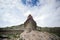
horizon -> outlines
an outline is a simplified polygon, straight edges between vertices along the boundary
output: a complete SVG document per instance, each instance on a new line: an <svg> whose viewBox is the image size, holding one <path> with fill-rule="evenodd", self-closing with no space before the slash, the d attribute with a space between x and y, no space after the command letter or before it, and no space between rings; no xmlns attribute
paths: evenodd
<svg viewBox="0 0 60 40"><path fill-rule="evenodd" d="M3 1L5 0L0 0L0 28L3 27L11 26L23 24L26 20L28 15L30 14L34 17L33 18L36 22L38 26L45 27L60 27L60 0L9 0Z"/></svg>

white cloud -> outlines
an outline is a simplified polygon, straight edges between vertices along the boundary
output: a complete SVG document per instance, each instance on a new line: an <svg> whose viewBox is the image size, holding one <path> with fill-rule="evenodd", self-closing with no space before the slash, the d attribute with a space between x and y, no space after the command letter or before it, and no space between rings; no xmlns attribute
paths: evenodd
<svg viewBox="0 0 60 40"><path fill-rule="evenodd" d="M27 15L32 14L32 12L28 10L25 14L24 12L24 16L29 16Z"/></svg>
<svg viewBox="0 0 60 40"><path fill-rule="evenodd" d="M46 0L44 1L44 0L42 0L42 2L41 3L42 5L41 5L40 9L38 9L38 11L33 10L38 14L37 17L35 17L36 19L35 19L37 21L37 24L40 26L41 25L41 26L60 26L60 25L57 25L60 24L60 21L58 22L58 20L60 20L60 18L57 15L60 15L60 14L59 14L60 12L56 12L60 10L59 8L58 9L55 8L58 7L59 4L57 4L58 2L56 2L56 0L48 0L48 1ZM57 6L56 5L57 5ZM59 9L59 10L58 9ZM58 19L57 19L58 18ZM57 23L56 23L57 22Z"/></svg>
<svg viewBox="0 0 60 40"><path fill-rule="evenodd" d="M22 22L19 17L19 16L9 13L5 13L2 17L2 20L5 22L9 22L7 24L8 26L21 24Z"/></svg>
<svg viewBox="0 0 60 40"><path fill-rule="evenodd" d="M39 26L60 26L60 20L59 22L60 18L60 1L52 0L38 0L41 2L37 4L41 6L39 6L29 7L22 4L21 1L22 0L0 0L0 19L1 17L0 22L1 26L3 26L10 25L8 26L13 25L20 24L24 22L26 18L29 14L33 14L31 15L33 16L35 21L36 21ZM2 20L2 24L1 22ZM6 23L6 24L5 25L5 23Z"/></svg>

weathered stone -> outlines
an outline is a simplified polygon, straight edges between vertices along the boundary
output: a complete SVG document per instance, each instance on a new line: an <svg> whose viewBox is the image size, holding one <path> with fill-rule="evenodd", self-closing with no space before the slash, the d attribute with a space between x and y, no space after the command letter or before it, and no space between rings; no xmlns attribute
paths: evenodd
<svg viewBox="0 0 60 40"><path fill-rule="evenodd" d="M34 30L32 30L32 31L28 33L25 31L20 35L20 38L23 40L60 40L60 38L58 36L51 34L47 32L41 32Z"/></svg>
<svg viewBox="0 0 60 40"><path fill-rule="evenodd" d="M30 14L24 24L25 30L27 31L36 30L37 25L35 21L34 21L32 16Z"/></svg>

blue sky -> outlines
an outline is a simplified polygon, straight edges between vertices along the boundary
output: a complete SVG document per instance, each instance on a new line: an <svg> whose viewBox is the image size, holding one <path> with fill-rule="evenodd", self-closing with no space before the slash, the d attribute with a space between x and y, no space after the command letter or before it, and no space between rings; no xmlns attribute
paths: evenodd
<svg viewBox="0 0 60 40"><path fill-rule="evenodd" d="M27 18L27 17L30 13L34 18L34 19L37 23L38 26L46 27L44 26L52 27L57 26L55 27L59 26L60 28L60 0L0 0L0 27L4 27L8 26L17 25L24 23Z"/></svg>

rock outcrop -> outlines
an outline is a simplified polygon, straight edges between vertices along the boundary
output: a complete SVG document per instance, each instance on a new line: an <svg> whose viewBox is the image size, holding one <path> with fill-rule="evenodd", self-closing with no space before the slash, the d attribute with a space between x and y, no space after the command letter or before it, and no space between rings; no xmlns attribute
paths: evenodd
<svg viewBox="0 0 60 40"><path fill-rule="evenodd" d="M20 40L60 40L60 36L59 38L57 35L46 32L40 32L36 30L37 25L35 21L34 21L32 16L30 15L29 15L25 23L24 24L25 28L24 32L20 34Z"/></svg>
<svg viewBox="0 0 60 40"><path fill-rule="evenodd" d="M30 14L24 24L25 30L27 31L36 30L37 25L35 21L34 21L32 16Z"/></svg>

